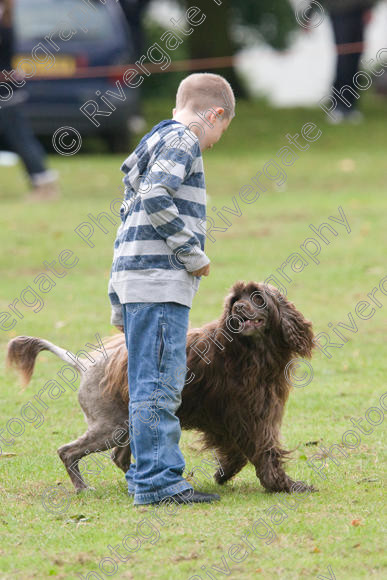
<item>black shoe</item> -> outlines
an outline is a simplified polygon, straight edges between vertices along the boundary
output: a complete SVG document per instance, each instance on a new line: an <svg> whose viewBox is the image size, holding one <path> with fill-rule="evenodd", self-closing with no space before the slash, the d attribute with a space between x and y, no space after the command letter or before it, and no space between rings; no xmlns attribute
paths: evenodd
<svg viewBox="0 0 387 580"><path fill-rule="evenodd" d="M201 492L198 492L192 489L187 489L177 494L170 496L168 496L159 501L153 503L161 505L164 500L171 498L175 502L179 504L202 503L210 503L214 501L219 501L221 497L217 494L213 494Z"/></svg>

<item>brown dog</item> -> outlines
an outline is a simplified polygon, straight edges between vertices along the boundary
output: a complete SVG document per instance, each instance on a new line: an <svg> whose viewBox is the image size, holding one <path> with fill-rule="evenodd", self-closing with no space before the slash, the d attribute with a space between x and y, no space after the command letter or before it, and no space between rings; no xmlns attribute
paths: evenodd
<svg viewBox="0 0 387 580"><path fill-rule="evenodd" d="M216 472L214 478L220 485L236 475L250 460L261 483L268 491L289 492L293 483L283 470L283 461L288 452L281 448L279 440L281 423L290 388L284 374L286 365L297 356L310 358L313 346L312 324L274 287L256 283L236 282L225 300L223 313L220 318L199 328L189 330L187 338L187 374L180 407L177 412L182 428L200 430L203 434L204 448L215 450L223 469ZM120 334L109 339L105 345L109 358L99 355L95 364L83 372L78 397L88 423L88 431L75 441L61 447L58 452L77 491L87 488L79 470L78 463L86 454L113 448L112 459L125 473L129 469L131 454L128 431L128 406L127 353L124 336ZM64 350L42 339L22 336L14 339L8 344L8 362L19 369L27 382L31 378L36 357L41 350L49 350L81 371L80 367L67 357ZM312 489L304 483L304 489Z"/></svg>

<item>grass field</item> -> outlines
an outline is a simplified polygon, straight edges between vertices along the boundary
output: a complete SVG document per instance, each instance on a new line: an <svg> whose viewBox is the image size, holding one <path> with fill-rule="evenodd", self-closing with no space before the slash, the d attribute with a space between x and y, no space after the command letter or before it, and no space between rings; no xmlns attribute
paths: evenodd
<svg viewBox="0 0 387 580"><path fill-rule="evenodd" d="M240 103L236 118L220 143L204 155L209 213L222 226L211 207L233 206L233 196L239 199L242 216L228 216L232 224L225 232L215 232L216 242L207 241L207 251L212 261L210 277L203 279L190 314L193 327L219 316L224 295L236 279L263 281L295 253L306 238L318 237L308 226L329 222L339 234L328 245L322 242L317 265L311 258L298 274L286 268L291 283L279 277L291 300L314 324L315 332L326 332L338 342L328 323L351 325L351 313L359 331L341 330L348 340L342 348L330 348L331 359L316 350L312 363L315 377L308 386L292 390L282 430L285 446L296 449L287 470L292 477L314 483L320 491L307 497L293 510L285 508L274 529L276 536L273 542L251 536L255 549L247 549L244 561L230 558L228 551L260 517L269 523L282 495L269 495L262 489L250 465L222 489L204 477L200 489L221 493L220 504L186 507L158 522L150 514L149 508L133 508L122 473L104 457L100 458L101 472L88 476L95 490L76 497L55 449L84 432L84 421L75 392L67 390L44 411L44 422L38 430L29 422L12 446L1 444L1 514L0 575L1 579L62 578L97 578L88 572L97 570L102 578L179 580L192 578L279 579L317 578L362 579L387 577L383 562L383 423L375 426L345 458L338 453L339 466L328 459L324 481L306 462L318 449L340 443L344 433L353 428L349 418L363 418L369 406L382 408L379 400L385 389L385 352L383 344L387 305L387 291L374 294L380 303L368 320L360 320L354 309L386 275L386 188L385 123L387 103L370 96L365 103L366 122L359 126L328 127L317 110L271 110L263 103ZM34 205L24 203L25 182L19 167L2 168L1 201L1 309L4 313L27 286L37 289L34 278L65 249L72 250L80 261L46 294L40 312L19 303L22 316L12 330L0 333L2 361L8 339L21 334L44 337L74 352L99 336L113 334L106 291L116 227L105 220L107 235L95 227L91 248L73 230L103 210L113 219L108 205L121 194L120 156L77 155L73 158L52 156L51 165L60 171L63 195L58 203ZM277 186L267 178L261 180L268 189L252 204L241 203L238 193L263 167L287 142L284 135L298 133L306 122L314 122L323 133L307 150L298 150L298 160L286 168L287 184ZM21 417L21 409L60 369L62 362L51 354L41 354L28 390L22 391L15 376L6 373L1 362L0 429L5 429L8 419ZM111 555L107 545L117 546L127 534L137 535L139 529L144 531L141 546L114 571L113 564L99 561ZM211 456L201 454L197 434L184 432L181 445L189 468ZM168 116L173 103L149 102L146 106L149 126ZM51 485L60 490L55 506L45 509L41 497ZM351 232L328 217L340 218L339 207L345 212ZM153 521L153 531L140 521ZM370 421L379 421L374 411Z"/></svg>

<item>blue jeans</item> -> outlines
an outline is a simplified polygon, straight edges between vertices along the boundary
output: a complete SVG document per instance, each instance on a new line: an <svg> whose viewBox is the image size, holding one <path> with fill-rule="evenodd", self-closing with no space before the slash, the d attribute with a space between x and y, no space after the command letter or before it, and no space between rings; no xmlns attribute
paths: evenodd
<svg viewBox="0 0 387 580"><path fill-rule="evenodd" d="M186 464L179 448L181 432L180 422L175 414L181 403L181 393L184 387L186 370L186 338L188 327L189 307L173 302L166 303L127 303L123 305L124 332L128 351L128 375L130 402L129 407L129 426L131 451L135 459L126 474L129 493L134 493L134 504L146 504L155 502L193 487L182 476Z"/></svg>

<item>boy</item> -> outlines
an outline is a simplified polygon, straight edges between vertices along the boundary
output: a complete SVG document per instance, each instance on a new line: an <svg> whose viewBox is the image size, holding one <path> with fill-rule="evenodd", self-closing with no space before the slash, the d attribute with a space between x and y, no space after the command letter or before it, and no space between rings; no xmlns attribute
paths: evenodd
<svg viewBox="0 0 387 580"><path fill-rule="evenodd" d="M209 502L220 499L218 495L195 492L192 487L182 476L185 464L179 445L181 431L179 419L174 415L180 405L186 372L186 341L189 311L202 275L208 276L211 262L204 252L206 197L201 151L212 147L229 125L234 114L235 100L230 84L222 76L206 73L188 75L179 85L172 119L160 122L146 135L120 168L124 171L125 199L120 210L122 222L117 233L108 295L112 304L112 324L124 331L128 351L129 423L131 450L135 458L126 475L129 494L134 494L134 504L158 504L165 498L171 497L176 503Z"/></svg>

